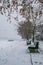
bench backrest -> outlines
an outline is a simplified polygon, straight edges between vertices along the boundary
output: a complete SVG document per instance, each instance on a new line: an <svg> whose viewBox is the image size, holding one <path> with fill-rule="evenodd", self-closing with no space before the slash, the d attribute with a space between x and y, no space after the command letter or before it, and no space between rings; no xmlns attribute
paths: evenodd
<svg viewBox="0 0 43 65"><path fill-rule="evenodd" d="M34 47L38 48L39 46L39 42L36 42L36 46Z"/></svg>

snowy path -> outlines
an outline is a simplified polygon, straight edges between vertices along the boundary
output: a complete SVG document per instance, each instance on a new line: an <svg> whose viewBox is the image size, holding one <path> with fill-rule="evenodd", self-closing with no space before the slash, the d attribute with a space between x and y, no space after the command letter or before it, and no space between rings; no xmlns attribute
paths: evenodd
<svg viewBox="0 0 43 65"><path fill-rule="evenodd" d="M0 65L32 65L31 62L30 57L30 53L27 53L27 49L26 42L24 41L15 41L17 40L11 42L9 41L0 41ZM43 65L43 54L40 54L36 53L38 54L31 54L33 65Z"/></svg>
<svg viewBox="0 0 43 65"><path fill-rule="evenodd" d="M22 42L23 41L19 42L21 41L15 41L11 42L5 41L1 42L3 41L0 41L0 65L31 65L30 59L30 55L28 53L27 55L26 49L27 49L24 41Z"/></svg>

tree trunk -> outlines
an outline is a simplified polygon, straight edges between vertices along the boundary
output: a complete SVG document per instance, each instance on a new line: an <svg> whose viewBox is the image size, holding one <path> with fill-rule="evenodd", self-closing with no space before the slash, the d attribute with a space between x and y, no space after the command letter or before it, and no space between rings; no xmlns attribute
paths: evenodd
<svg viewBox="0 0 43 65"><path fill-rule="evenodd" d="M33 31L33 43L34 41L34 29Z"/></svg>
<svg viewBox="0 0 43 65"><path fill-rule="evenodd" d="M35 38L35 36L34 38L35 32L35 27L34 25L33 34L33 43Z"/></svg>

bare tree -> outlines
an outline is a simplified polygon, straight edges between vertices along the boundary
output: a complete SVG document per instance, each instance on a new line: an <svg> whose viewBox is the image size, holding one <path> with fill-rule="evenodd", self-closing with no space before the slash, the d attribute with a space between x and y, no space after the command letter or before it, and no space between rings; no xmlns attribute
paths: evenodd
<svg viewBox="0 0 43 65"><path fill-rule="evenodd" d="M23 3L23 10L22 8L23 15L26 19L27 21L30 20L32 22L33 26L33 41L34 43L34 39L36 30L37 25L42 14L42 6L39 2L38 0L33 0L35 1L31 0L33 1L29 0L30 1L26 0L23 0L22 5ZM28 28L29 28L29 27L28 26Z"/></svg>
<svg viewBox="0 0 43 65"><path fill-rule="evenodd" d="M18 30L19 34L23 37L22 38L29 40L30 37L31 39L32 34L33 26L31 22L29 21L25 22L21 24L20 22L19 24Z"/></svg>
<svg viewBox="0 0 43 65"><path fill-rule="evenodd" d="M43 3L43 0L38 0L42 3Z"/></svg>

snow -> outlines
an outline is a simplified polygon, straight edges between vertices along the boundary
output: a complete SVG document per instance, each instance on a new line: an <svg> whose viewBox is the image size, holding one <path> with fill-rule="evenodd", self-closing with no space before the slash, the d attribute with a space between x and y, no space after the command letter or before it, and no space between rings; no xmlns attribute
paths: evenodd
<svg viewBox="0 0 43 65"><path fill-rule="evenodd" d="M18 22L22 22L26 21L26 18L21 15L20 13L20 9L22 9L22 6L18 6Z"/></svg>
<svg viewBox="0 0 43 65"><path fill-rule="evenodd" d="M18 4L22 4L22 1L24 0L17 0L18 2Z"/></svg>
<svg viewBox="0 0 43 65"><path fill-rule="evenodd" d="M34 53L34 54L33 53L28 53L28 50L27 50L28 46L26 45L26 41L22 39L22 38L18 35L17 28L18 28L18 23L22 21L22 22L26 20L20 13L14 10L14 12L11 13L11 20L12 22L11 22L11 25L9 21L7 21L7 16L6 16L7 14L6 15L2 15L0 14L0 65L32 65L33 62L33 65L43 65L43 41L39 41L39 48L40 48L40 53ZM22 6L18 6L18 9L20 11L21 8L22 8ZM35 7L36 6L37 9L37 5L35 4L33 5ZM31 59L32 59L32 63L31 63ZM22 0L20 2L21 3ZM17 18L17 16L19 17ZM30 56L32 56L30 57ZM35 5L35 6L34 5ZM17 19L16 18L17 18Z"/></svg>
<svg viewBox="0 0 43 65"><path fill-rule="evenodd" d="M33 53L35 54L31 53L27 53L27 50L26 41L22 40L9 41L5 40L1 41L3 40L0 40L0 65L32 65L31 63L30 56L31 54L33 65L42 65L43 65L43 53ZM40 43L42 44L41 40ZM41 46L42 46L42 45L41 44Z"/></svg>
<svg viewBox="0 0 43 65"><path fill-rule="evenodd" d="M20 23L22 21L23 22L27 20L21 15L18 15L18 19Z"/></svg>
<svg viewBox="0 0 43 65"><path fill-rule="evenodd" d="M18 12L20 12L20 9L24 8L22 6L18 6Z"/></svg>
<svg viewBox="0 0 43 65"><path fill-rule="evenodd" d="M6 38L4 39L9 38L14 38L14 30L13 26L8 23L6 17L6 16L0 14L0 40L2 38ZM4 20L3 21L3 19L4 19ZM15 32L16 34L16 31Z"/></svg>
<svg viewBox="0 0 43 65"><path fill-rule="evenodd" d="M9 21L7 21L8 16L7 18L7 15L1 15L0 13L0 39L4 39L11 40L9 39L13 40L17 38L19 39L20 36L16 34L18 34L17 30L18 26L18 21L14 18L17 18L17 12L13 11L15 12L11 14L11 21L12 21L11 25ZM14 15L15 13L15 17ZM4 20L3 21L3 19L4 19Z"/></svg>
<svg viewBox="0 0 43 65"><path fill-rule="evenodd" d="M0 4L0 8L2 6L1 2Z"/></svg>
<svg viewBox="0 0 43 65"><path fill-rule="evenodd" d="M35 59L32 59L33 63L33 65L43 65L43 54L33 54L32 57L33 58Z"/></svg>
<svg viewBox="0 0 43 65"><path fill-rule="evenodd" d="M30 64L31 65L31 63L29 59L30 59L30 54L29 56L26 52L26 46L24 41L20 41L22 42L18 41L9 42L7 41L0 41L0 65L29 65Z"/></svg>

